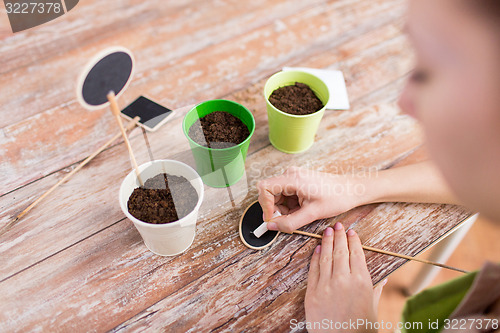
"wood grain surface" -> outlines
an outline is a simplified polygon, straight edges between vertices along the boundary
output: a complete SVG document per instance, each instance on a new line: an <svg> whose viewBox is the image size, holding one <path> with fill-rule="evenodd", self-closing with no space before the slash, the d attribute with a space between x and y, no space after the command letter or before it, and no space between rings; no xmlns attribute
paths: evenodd
<svg viewBox="0 0 500 333"><path fill-rule="evenodd" d="M292 164L331 173L375 172L428 158L419 125L399 111L395 103L412 63L411 49L401 31L405 0L269 1L144 1L134 0L112 1L82 0L71 12L47 24L12 35L2 6L0 13L0 227L4 225L119 130L109 110L85 111L76 101L75 89L77 76L90 57L108 46L121 45L133 51L137 66L133 81L118 103L123 107L141 94L172 108L180 108L164 127L148 135L154 157L175 159L195 165L180 125L187 105L215 98L227 98L246 105L254 115L257 126L249 148L244 178L229 190L205 187L205 199L201 208L194 243L183 255L162 258L148 251L135 227L121 212L118 202L118 186L131 169L126 147L121 140L112 145L26 215L0 239L0 331L90 331L247 332L290 331L290 319L305 320L303 306L309 261L317 240L295 235L283 235L269 248L259 252L245 248L238 237L237 225L242 212L258 196L254 185L260 179L281 173ZM263 87L267 78L284 66L304 66L343 70L352 107L349 111L326 111L313 147L301 155L288 155L275 150L269 143ZM366 245L415 256L455 229L470 213L462 207L430 204L385 203L357 208L334 218L314 222L302 230L319 233L337 221L356 230ZM366 251L371 278L375 284L404 264L404 260ZM141 131L135 129L129 138L139 164L150 160Z"/></svg>

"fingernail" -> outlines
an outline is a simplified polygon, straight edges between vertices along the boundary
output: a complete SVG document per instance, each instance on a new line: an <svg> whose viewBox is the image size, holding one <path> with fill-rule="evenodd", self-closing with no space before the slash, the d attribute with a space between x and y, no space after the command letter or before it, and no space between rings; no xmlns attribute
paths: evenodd
<svg viewBox="0 0 500 333"><path fill-rule="evenodd" d="M268 230L278 230L278 228L277 223L273 222L268 222L267 225Z"/></svg>
<svg viewBox="0 0 500 333"><path fill-rule="evenodd" d="M382 281L382 286L385 286L387 284L388 280L387 278Z"/></svg>
<svg viewBox="0 0 500 333"><path fill-rule="evenodd" d="M326 228L325 232L325 236L333 236L333 229L331 227L327 227L329 228Z"/></svg>
<svg viewBox="0 0 500 333"><path fill-rule="evenodd" d="M334 229L338 231L342 229L343 227L341 223L339 222L338 222L334 225Z"/></svg>
<svg viewBox="0 0 500 333"><path fill-rule="evenodd" d="M318 245L315 249L315 253L319 254L321 251L321 245Z"/></svg>
<svg viewBox="0 0 500 333"><path fill-rule="evenodd" d="M348 230L347 235L350 236L354 236L356 234L354 230L353 229L349 229L351 230Z"/></svg>

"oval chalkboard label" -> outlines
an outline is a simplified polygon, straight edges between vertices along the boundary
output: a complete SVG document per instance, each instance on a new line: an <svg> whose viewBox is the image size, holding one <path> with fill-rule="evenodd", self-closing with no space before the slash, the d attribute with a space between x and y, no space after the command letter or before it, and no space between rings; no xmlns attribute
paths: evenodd
<svg viewBox="0 0 500 333"><path fill-rule="evenodd" d="M130 82L134 68L134 60L131 52L123 47L114 47L105 50L100 53L89 62L86 66L78 81L77 90L77 97L80 103L87 109L99 109L109 105L107 94L112 90L117 97L124 91Z"/></svg>
<svg viewBox="0 0 500 333"><path fill-rule="evenodd" d="M245 246L255 250L261 250L269 246L278 238L279 232L275 231L269 230L263 234L259 239L252 232L259 227L263 222L263 212L261 207L258 201L254 201L246 210L240 220L239 227L239 232L240 238Z"/></svg>

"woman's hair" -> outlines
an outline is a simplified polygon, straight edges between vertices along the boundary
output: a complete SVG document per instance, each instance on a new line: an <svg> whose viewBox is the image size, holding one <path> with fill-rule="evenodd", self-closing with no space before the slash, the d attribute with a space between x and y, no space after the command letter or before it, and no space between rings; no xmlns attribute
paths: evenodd
<svg viewBox="0 0 500 333"><path fill-rule="evenodd" d="M462 0L468 7L485 16L485 18L489 18L494 24L500 27L500 0Z"/></svg>

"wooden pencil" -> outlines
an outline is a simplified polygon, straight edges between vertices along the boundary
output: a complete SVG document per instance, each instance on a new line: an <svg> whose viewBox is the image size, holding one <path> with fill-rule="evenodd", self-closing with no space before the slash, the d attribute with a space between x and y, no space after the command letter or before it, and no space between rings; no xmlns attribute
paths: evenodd
<svg viewBox="0 0 500 333"><path fill-rule="evenodd" d="M370 246L362 245L363 249L374 252L388 255L405 259L419 262L436 266L456 271L463 273L468 273L468 271L457 268L443 264L434 262L405 255L393 252L383 250L376 248ZM322 239L322 235L307 232L298 230L296 230L292 233L306 236L315 238Z"/></svg>

